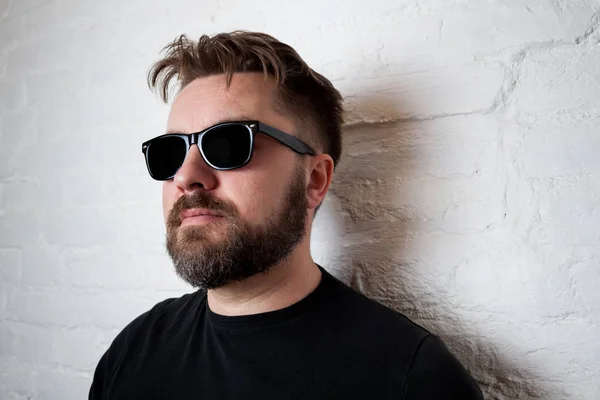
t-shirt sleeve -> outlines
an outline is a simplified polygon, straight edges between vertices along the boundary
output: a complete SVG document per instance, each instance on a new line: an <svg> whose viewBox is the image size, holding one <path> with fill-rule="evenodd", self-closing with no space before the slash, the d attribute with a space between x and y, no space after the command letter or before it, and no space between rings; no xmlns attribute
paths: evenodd
<svg viewBox="0 0 600 400"><path fill-rule="evenodd" d="M414 357L408 373L404 399L409 400L425 399L434 400L438 399L451 400L484 400L480 389L475 381L468 373L455 356L451 354L440 338L429 333L420 343Z"/></svg>
<svg viewBox="0 0 600 400"><path fill-rule="evenodd" d="M89 393L89 400L96 400L107 399L111 382L115 371L122 360L126 350L131 342L133 337L140 326L146 318L148 313L145 313L138 317L126 326L116 337L101 358L95 370L91 387Z"/></svg>
<svg viewBox="0 0 600 400"><path fill-rule="evenodd" d="M150 310L139 316L131 322L118 334L100 360L96 368L88 396L90 400L101 400L109 398L115 373L119 367L128 352L130 352L133 345L140 340L140 336L153 323L162 315L165 305L169 304L173 299L168 299L156 305Z"/></svg>
<svg viewBox="0 0 600 400"><path fill-rule="evenodd" d="M91 400L99 400L105 398L106 388L111 375L112 375L111 360L115 355L109 353L110 347L104 354L101 358L95 370L92 383L90 389L88 398Z"/></svg>

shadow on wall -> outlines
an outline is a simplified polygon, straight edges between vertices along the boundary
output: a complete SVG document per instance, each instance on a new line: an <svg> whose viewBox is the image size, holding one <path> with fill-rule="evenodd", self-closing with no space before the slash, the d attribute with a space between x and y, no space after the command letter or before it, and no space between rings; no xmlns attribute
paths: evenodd
<svg viewBox="0 0 600 400"><path fill-rule="evenodd" d="M438 244L429 242L426 232L435 232L435 217L424 216L427 207L420 209L418 204L421 199L413 192L422 190L421 196L452 200L452 192L444 193L444 189L436 190L445 177L439 177L423 164L422 158L432 154L421 147L431 147L445 132L432 129L431 119L421 120L403 116L401 103L383 97L362 100L352 104L352 115L372 115L372 110L388 110L390 115L401 116L393 120L379 116L384 122L357 122L344 128L344 152L331 188L333 194L339 201L346 231L342 233L344 250L337 261L343 270L339 274L345 276L352 287L370 297L404 314L433 333L439 335L475 378L483 391L486 399L549 399L547 390L539 385L543 378L529 375L523 368L523 362L517 367L503 355L511 352L511 348L502 348L478 332L477 325L486 323L471 317L468 323L449 301L445 281L456 291L461 289L452 284L455 265L450 261L427 262L427 253L437 251ZM464 157L464 154L454 154L450 157ZM437 163L434 156L428 163ZM446 233L438 231L438 238ZM442 172L445 165L438 166Z"/></svg>

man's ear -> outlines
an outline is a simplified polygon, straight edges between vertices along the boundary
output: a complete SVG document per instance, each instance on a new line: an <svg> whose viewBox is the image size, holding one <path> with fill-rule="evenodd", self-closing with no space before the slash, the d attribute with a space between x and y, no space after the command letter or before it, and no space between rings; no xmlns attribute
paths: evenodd
<svg viewBox="0 0 600 400"><path fill-rule="evenodd" d="M307 178L307 185L306 185L308 204L308 209L314 209L321 203L326 195L331 183L333 175L334 165L333 159L327 154L319 154L319 155L312 157L309 162L310 172Z"/></svg>

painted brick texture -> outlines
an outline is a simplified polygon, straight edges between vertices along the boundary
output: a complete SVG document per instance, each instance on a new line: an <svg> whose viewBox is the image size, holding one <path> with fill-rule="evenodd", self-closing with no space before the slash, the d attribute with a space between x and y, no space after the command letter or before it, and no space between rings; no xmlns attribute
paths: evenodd
<svg viewBox="0 0 600 400"><path fill-rule="evenodd" d="M141 142L164 131L168 109L146 89L145 74L163 46L181 32L192 36L236 29L262 30L294 46L311 66L331 79L345 97L344 151L330 191L315 223L311 245L314 259L354 287L439 334L479 382L488 399L600 399L600 211L600 0L374 0L366 2L318 1L161 1L0 0L0 399L85 399L96 362L122 327L160 300L190 291L175 275L165 250L159 185L147 176L140 149Z"/></svg>

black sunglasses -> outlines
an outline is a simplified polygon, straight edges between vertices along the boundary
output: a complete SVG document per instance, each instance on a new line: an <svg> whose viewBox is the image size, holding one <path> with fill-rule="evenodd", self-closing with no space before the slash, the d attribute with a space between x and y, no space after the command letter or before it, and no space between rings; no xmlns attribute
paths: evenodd
<svg viewBox="0 0 600 400"><path fill-rule="evenodd" d="M187 134L171 133L159 136L143 143L142 148L149 173L153 179L161 181L172 179L183 164L188 151L192 144L198 144L202 156L208 165L217 170L232 170L246 165L251 159L255 134L260 132L265 134L285 145L300 154L316 155L314 151L304 142L293 136L261 122L257 121L236 121L219 123L199 132Z"/></svg>

